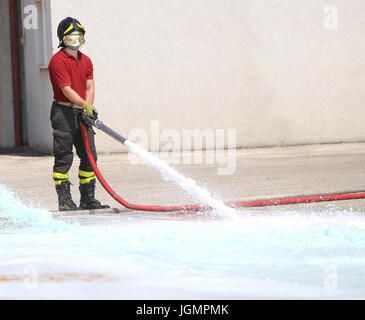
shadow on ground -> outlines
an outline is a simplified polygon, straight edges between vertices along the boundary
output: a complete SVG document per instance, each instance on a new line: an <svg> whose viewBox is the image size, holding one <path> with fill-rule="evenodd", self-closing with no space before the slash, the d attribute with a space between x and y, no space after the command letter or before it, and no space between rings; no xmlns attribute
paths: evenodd
<svg viewBox="0 0 365 320"><path fill-rule="evenodd" d="M53 155L49 152L41 152L43 151L36 150L26 145L25 146L8 148L0 148L0 155L9 155L18 156L31 157L48 156Z"/></svg>

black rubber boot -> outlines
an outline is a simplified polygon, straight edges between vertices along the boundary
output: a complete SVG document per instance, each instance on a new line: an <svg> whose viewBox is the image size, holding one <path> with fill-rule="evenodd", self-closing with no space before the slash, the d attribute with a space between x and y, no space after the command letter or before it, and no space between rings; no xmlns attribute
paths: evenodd
<svg viewBox="0 0 365 320"><path fill-rule="evenodd" d="M95 199L95 180L91 180L91 182L83 184L82 185L81 183L79 188L81 196L80 201L80 205L79 209L93 209L110 208L110 206L106 205L102 205L99 201Z"/></svg>
<svg viewBox="0 0 365 320"><path fill-rule="evenodd" d="M70 187L71 183L68 181L62 181L62 183L58 185L55 185L58 196L59 211L63 211L76 210L78 209L77 205L73 202L70 191Z"/></svg>

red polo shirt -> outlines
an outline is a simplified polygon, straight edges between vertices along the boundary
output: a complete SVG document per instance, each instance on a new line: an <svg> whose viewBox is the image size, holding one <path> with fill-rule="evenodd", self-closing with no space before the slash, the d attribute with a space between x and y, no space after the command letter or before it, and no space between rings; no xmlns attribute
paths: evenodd
<svg viewBox="0 0 365 320"><path fill-rule="evenodd" d="M81 98L86 99L86 80L93 79L93 66L89 57L79 51L77 60L72 56L68 54L62 49L55 54L54 54L50 61L48 69L51 82L53 87L54 95L54 100L64 102L71 102L68 98L63 95L61 88L69 86L79 94Z"/></svg>

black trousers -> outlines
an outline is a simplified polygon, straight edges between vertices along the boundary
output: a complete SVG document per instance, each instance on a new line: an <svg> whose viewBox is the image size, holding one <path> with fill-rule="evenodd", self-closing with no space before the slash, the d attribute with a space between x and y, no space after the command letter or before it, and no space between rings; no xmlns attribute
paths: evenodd
<svg viewBox="0 0 365 320"><path fill-rule="evenodd" d="M79 169L83 171L92 172L93 169L88 159L84 146L78 117L80 110L72 107L60 105L55 102L52 103L50 118L53 130L53 147L54 163L53 172L65 174L70 170L73 162L73 146L75 146L76 152L80 160ZM90 125L86 125L87 133L90 146L95 161L97 161L97 156L95 146L94 137L95 133Z"/></svg>

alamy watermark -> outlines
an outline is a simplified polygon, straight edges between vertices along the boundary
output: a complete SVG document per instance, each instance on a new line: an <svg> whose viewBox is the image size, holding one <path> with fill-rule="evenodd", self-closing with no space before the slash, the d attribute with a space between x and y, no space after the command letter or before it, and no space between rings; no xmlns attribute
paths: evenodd
<svg viewBox="0 0 365 320"><path fill-rule="evenodd" d="M179 130L172 128L160 130L160 122L153 119L150 123L150 135L146 129L137 128L130 131L127 138L146 150L159 151L158 157L162 160L169 164L199 164L216 165L218 175L232 175L236 169L236 129L214 129L210 128L200 129L185 129ZM132 153L128 153L129 161L133 164L139 164L144 162L139 157Z"/></svg>
<svg viewBox="0 0 365 320"><path fill-rule="evenodd" d="M324 8L324 16L323 25L325 29L330 30L337 30L338 28L338 10L336 6L332 5L329 5Z"/></svg>
<svg viewBox="0 0 365 320"><path fill-rule="evenodd" d="M34 290L38 288L38 271L36 267L31 265L29 265L24 268L24 275L23 279L24 283L24 288L28 290Z"/></svg>
<svg viewBox="0 0 365 320"><path fill-rule="evenodd" d="M34 5L26 5L23 10L24 16L23 25L26 30L33 30L31 29L37 30L38 28L38 10L36 6Z"/></svg>
<svg viewBox="0 0 365 320"><path fill-rule="evenodd" d="M33 30L38 30L38 10L36 5L29 4L24 7L23 12L24 16L23 25L25 29L30 30L35 29ZM338 30L338 8L333 5L328 5L323 8L324 19L323 22L323 27L328 30ZM160 2L164 1L166 0L162 0Z"/></svg>
<svg viewBox="0 0 365 320"><path fill-rule="evenodd" d="M336 266L332 265L328 265L327 267L326 265L323 271L324 275L324 279L323 284L324 288L329 291L333 291L338 289L338 271Z"/></svg>

